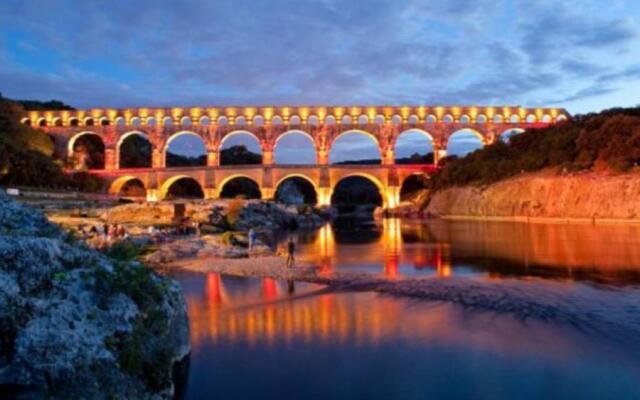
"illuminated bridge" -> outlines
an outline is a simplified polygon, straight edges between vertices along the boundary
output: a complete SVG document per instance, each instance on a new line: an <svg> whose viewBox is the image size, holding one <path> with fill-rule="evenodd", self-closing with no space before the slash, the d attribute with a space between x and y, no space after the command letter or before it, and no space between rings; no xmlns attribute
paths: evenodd
<svg viewBox="0 0 640 400"><path fill-rule="evenodd" d="M104 167L89 171L106 179L109 193L118 194L124 185L131 180L138 180L145 188L147 201L158 201L166 198L171 186L181 178L190 178L198 182L206 199L217 199L225 185L237 177L249 178L257 184L264 199L272 198L278 186L288 178L299 177L313 184L320 205L329 204L333 190L341 180L351 176L366 177L378 187L385 208L395 208L399 203L400 189L405 179L414 174L428 174L447 153L448 141L460 131L472 132L483 145L490 144L506 133L547 126L570 117L564 109L547 108L452 106L372 106L315 107L218 107L99 109L64 111L31 111L24 114L22 122L45 130L53 140L59 153L69 161L74 160L77 139L87 135L98 136L104 148ZM332 147L339 138L348 133L361 134L373 141L379 150L381 162L377 165L355 165L329 164ZM261 147L262 165L220 165L220 150L225 141L238 134L251 135ZM166 153L173 140L185 134L201 139L206 151L206 165L194 167L167 167ZM395 152L397 139L409 131L422 133L433 149L433 164L396 164ZM307 165L281 165L274 162L274 151L282 138L291 134L300 134L308 139L315 151L315 160ZM146 168L121 168L120 149L124 141L133 135L146 139L151 146L151 160Z"/></svg>

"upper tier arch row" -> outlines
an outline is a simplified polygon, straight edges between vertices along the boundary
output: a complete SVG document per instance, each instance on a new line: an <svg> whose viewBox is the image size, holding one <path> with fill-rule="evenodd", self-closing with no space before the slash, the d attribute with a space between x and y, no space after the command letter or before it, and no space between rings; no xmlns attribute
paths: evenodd
<svg viewBox="0 0 640 400"><path fill-rule="evenodd" d="M567 119L571 116L563 108L528 108L517 106L346 106L324 107L308 106L310 107L209 107L173 108L150 108L63 110L27 111L21 118L22 123L34 126L47 127L114 125L125 126L157 126L178 125L182 126L203 125L261 126L265 125L332 125L336 124L351 125L384 124L388 123L397 124L453 123L472 124L497 123L551 123Z"/></svg>

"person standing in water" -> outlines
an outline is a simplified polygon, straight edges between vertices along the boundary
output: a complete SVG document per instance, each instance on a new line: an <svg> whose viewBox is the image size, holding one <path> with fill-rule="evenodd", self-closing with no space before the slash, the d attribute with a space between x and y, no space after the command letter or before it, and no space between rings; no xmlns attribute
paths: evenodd
<svg viewBox="0 0 640 400"><path fill-rule="evenodd" d="M286 267L289 268L293 267L295 262L295 251L296 245L293 239L294 238L290 236L287 243L287 254Z"/></svg>

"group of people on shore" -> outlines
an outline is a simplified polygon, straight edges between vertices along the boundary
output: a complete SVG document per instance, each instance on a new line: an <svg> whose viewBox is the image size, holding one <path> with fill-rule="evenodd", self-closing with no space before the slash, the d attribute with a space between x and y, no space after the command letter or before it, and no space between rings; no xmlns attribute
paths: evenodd
<svg viewBox="0 0 640 400"><path fill-rule="evenodd" d="M90 243L94 246L100 248L110 246L119 241L131 238L129 234L124 226L120 224L110 224L106 223L101 225L81 225L76 228L76 233L77 237ZM177 236L182 236L194 234L199 236L201 234L199 224L183 224L175 226L160 226L150 225L147 229L146 234L153 243L161 243L166 242ZM294 267L296 246L293 236L289 236L287 240L283 245L279 246L277 253L286 257L286 266L289 268ZM250 228L247 234L249 254L253 251L258 243L258 236L255 229Z"/></svg>
<svg viewBox="0 0 640 400"><path fill-rule="evenodd" d="M89 227L82 225L77 228L76 233L79 237L79 238L89 242L93 242L98 247L102 247L107 246L117 241L127 239L129 238L129 234L123 225L117 224L110 224L106 223L101 225L92 225Z"/></svg>

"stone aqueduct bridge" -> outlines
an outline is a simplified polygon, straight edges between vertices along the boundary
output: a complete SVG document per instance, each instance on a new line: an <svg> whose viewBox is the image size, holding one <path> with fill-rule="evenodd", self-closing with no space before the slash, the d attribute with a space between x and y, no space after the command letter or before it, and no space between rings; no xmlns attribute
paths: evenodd
<svg viewBox="0 0 640 400"><path fill-rule="evenodd" d="M98 135L105 147L105 169L90 171L107 179L109 192L116 195L127 181L138 178L144 185L148 201L163 200L174 182L183 177L194 178L201 186L206 198L217 199L225 184L235 177L246 177L256 181L264 198L272 198L279 184L289 177L296 176L308 180L316 189L319 205L329 204L333 189L341 179L351 176L363 176L374 182L379 189L386 209L399 205L399 193L403 182L409 175L429 173L446 154L448 140L455 133L463 129L473 132L483 144L490 144L506 132L546 126L569 117L565 110L552 108L427 106L411 107L246 107L99 109L67 111L30 111L23 116L22 122L38 127L48 132L68 159L73 157L75 140L83 135ZM329 165L329 155L333 144L340 136L350 132L356 132L369 136L377 143L382 161L380 165ZM263 154L263 165L220 166L220 149L226 139L241 132L253 135L259 141ZM399 165L395 163L395 145L398 137L409 130L422 132L432 143L435 165ZM207 166L174 168L166 167L165 158L170 143L179 135L194 135L201 138L207 151ZM280 138L294 132L301 133L309 138L315 146L316 162L311 165L275 165L273 154ZM152 147L151 168L119 169L120 145L130 134L146 137Z"/></svg>

